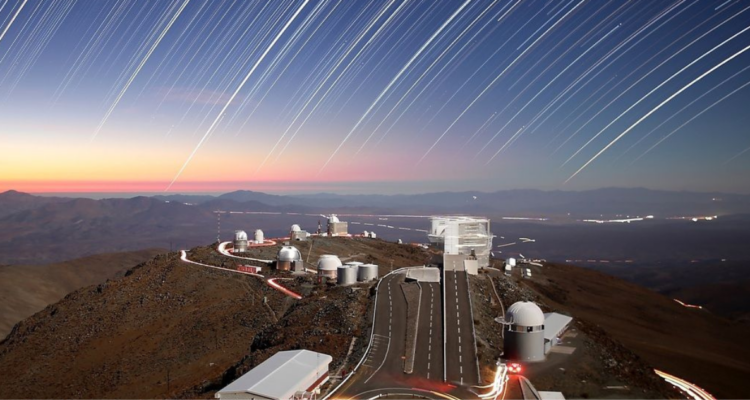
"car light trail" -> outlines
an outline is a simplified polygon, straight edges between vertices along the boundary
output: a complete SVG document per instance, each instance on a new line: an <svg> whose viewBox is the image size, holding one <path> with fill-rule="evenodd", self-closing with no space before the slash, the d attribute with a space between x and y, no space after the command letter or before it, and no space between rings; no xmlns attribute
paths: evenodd
<svg viewBox="0 0 750 400"><path fill-rule="evenodd" d="M703 389L693 384L682 379L662 371L655 369L654 372L661 377L671 384L678 388L695 400L715 400L715 398L710 394Z"/></svg>

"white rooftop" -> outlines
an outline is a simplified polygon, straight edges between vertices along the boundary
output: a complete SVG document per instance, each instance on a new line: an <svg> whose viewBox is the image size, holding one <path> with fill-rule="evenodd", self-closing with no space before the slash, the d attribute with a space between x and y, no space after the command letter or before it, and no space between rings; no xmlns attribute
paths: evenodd
<svg viewBox="0 0 750 400"><path fill-rule="evenodd" d="M553 312L551 313L544 313L544 323L545 327L544 334L545 339L551 340L553 338L559 335L571 322L573 318L569 316L562 314Z"/></svg>
<svg viewBox="0 0 750 400"><path fill-rule="evenodd" d="M328 365L332 360L332 356L307 350L293 350L291 351L280 351L227 386L220 390L217 394L246 393L270 399L290 399L297 391L308 389L296 387L298 383L307 382L313 382L328 372Z"/></svg>

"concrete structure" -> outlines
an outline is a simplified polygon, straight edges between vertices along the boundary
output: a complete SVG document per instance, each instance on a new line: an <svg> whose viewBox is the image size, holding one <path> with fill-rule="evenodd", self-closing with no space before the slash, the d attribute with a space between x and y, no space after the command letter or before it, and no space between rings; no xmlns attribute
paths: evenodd
<svg viewBox="0 0 750 400"><path fill-rule="evenodd" d="M335 255L321 255L318 262L317 267L319 276L323 276L329 278L337 278L337 271L338 267L342 266L340 259Z"/></svg>
<svg viewBox="0 0 750 400"><path fill-rule="evenodd" d="M358 265L350 265L346 264L337 268L337 284L342 286L351 285L357 283L357 277Z"/></svg>
<svg viewBox="0 0 750 400"><path fill-rule="evenodd" d="M255 243L257 244L261 244L264 243L264 234L262 230L258 229L257 229L254 234Z"/></svg>
<svg viewBox="0 0 750 400"><path fill-rule="evenodd" d="M549 353L552 347L558 344L560 338L568 328L572 322L573 318L569 316L553 312L553 313L544 313L544 331L545 353Z"/></svg>
<svg viewBox="0 0 750 400"><path fill-rule="evenodd" d="M378 266L374 264L363 264L358 266L357 275L357 280L360 282L366 282L378 279Z"/></svg>
<svg viewBox="0 0 750 400"><path fill-rule="evenodd" d="M428 282L436 283L440 283L441 279L440 278L441 274L439 268L429 267L423 268L412 268L407 271L405 280L409 281Z"/></svg>
<svg viewBox="0 0 750 400"><path fill-rule="evenodd" d="M528 279L532 278L532 274L531 269L527 268L523 268L522 271L522 275L524 278L528 278Z"/></svg>
<svg viewBox="0 0 750 400"><path fill-rule="evenodd" d="M292 351L282 351L277 353L233 382L216 393L214 398L221 399L249 399L276 400L298 398L314 398L320 386L328 380L328 370L332 357L328 355L307 350L294 350Z"/></svg>
<svg viewBox="0 0 750 400"><path fill-rule="evenodd" d="M248 244L247 235L245 231L239 230L235 232L235 237L233 245L233 253L241 253L246 251Z"/></svg>
<svg viewBox="0 0 750 400"><path fill-rule="evenodd" d="M515 303L508 308L506 312L504 323L506 331L504 335L504 358L515 361L530 362L542 361L545 359L544 330L545 317L540 308L534 302L526 302L521 301Z"/></svg>
<svg viewBox="0 0 750 400"><path fill-rule="evenodd" d="M292 246L284 246L279 249L277 256L277 262L276 267L278 270L293 271L297 271L304 268L302 264L302 259L300 251L296 248Z"/></svg>
<svg viewBox="0 0 750 400"><path fill-rule="evenodd" d="M510 265L506 264L504 268L505 274L505 275L510 276L512 273L512 267Z"/></svg>
<svg viewBox="0 0 750 400"><path fill-rule="evenodd" d="M486 218L481 218L458 216L431 217L431 229L427 236L432 246L442 247L445 256L465 256L464 260L477 261L468 266L462 262L459 268L471 274L476 274L478 269L490 266L490 254L493 236L490 231L490 221ZM458 265L456 257L449 260L444 260L443 266Z"/></svg>
<svg viewBox="0 0 750 400"><path fill-rule="evenodd" d="M344 236L348 235L348 223L346 222L340 221L338 217L334 213L328 217L328 225L327 232L328 236Z"/></svg>

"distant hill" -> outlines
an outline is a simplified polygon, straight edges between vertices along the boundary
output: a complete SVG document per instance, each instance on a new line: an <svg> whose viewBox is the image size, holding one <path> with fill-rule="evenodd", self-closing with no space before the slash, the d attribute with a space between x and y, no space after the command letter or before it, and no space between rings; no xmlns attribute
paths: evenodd
<svg viewBox="0 0 750 400"><path fill-rule="evenodd" d="M0 193L0 218L14 213L31 209L37 208L46 204L68 201L71 199L56 197L48 197L36 196L12 190Z"/></svg>
<svg viewBox="0 0 750 400"><path fill-rule="evenodd" d="M169 248L170 244L185 247L207 242L210 238L201 228L208 226L215 227L215 218L211 212L179 203L170 203L146 197L137 197L129 199L76 199L47 203L38 207L14 213L0 218L0 264L36 264L54 262L104 252L127 251L156 247Z"/></svg>
<svg viewBox="0 0 750 400"><path fill-rule="evenodd" d="M54 264L38 265L8 265L0 266L0 337L5 337L10 331L13 325L41 310L48 305L57 302L69 293L85 286L101 283L122 273L128 268L146 261L165 251L160 249L148 249L132 252L99 254L87 257Z"/></svg>

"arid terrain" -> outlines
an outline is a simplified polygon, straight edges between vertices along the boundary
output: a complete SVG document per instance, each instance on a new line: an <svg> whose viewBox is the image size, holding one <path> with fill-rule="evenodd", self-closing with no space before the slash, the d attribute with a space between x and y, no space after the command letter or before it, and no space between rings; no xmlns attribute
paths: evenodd
<svg viewBox="0 0 750 400"><path fill-rule="evenodd" d="M158 254L163 253L163 249L146 249L148 250L118 253L105 253L59 263L42 265L10 265L0 266L0 337L7 335L15 324L41 310L48 305L57 302L69 293L86 286L102 283L107 279L123 274L128 268L151 259Z"/></svg>

